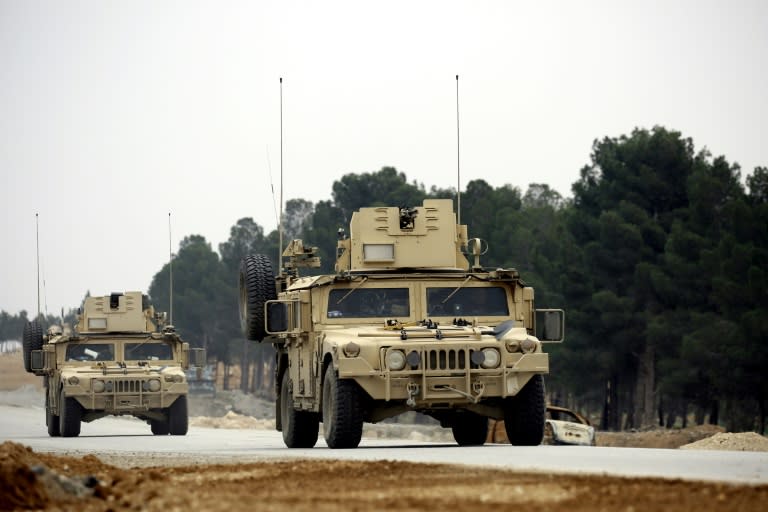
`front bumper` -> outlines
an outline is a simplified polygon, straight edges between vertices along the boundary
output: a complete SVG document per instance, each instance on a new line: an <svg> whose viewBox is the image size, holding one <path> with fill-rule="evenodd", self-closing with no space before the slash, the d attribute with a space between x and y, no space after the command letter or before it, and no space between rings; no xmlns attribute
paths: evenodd
<svg viewBox="0 0 768 512"><path fill-rule="evenodd" d="M498 368L485 369L471 363L471 352L479 347L464 345L449 346L441 344L440 347L430 346L409 346L404 350L418 352L420 356L419 366L396 371L387 369L384 362L388 348L382 348L379 366L383 370L374 368L370 362L361 357L339 357L338 362L339 378L354 379L374 400L396 401L405 400L410 407L429 407L450 406L459 403L477 403L486 398L502 398L516 395L533 375L549 373L549 361L547 353L515 354L503 353L501 364Z"/></svg>

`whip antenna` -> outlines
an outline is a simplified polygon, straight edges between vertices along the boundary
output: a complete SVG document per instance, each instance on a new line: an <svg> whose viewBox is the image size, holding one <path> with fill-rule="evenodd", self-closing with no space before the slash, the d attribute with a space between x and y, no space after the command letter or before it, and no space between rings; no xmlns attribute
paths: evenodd
<svg viewBox="0 0 768 512"><path fill-rule="evenodd" d="M280 214L278 230L279 230L279 242L278 265L282 269L283 236L283 222L282 224L283 216L283 84L283 80L281 76L279 80L280 84L280 192L279 196L280 208Z"/></svg>
<svg viewBox="0 0 768 512"><path fill-rule="evenodd" d="M171 212L169 212L168 215L169 247L169 324L173 326L173 282L172 263L173 259L172 246L171 218Z"/></svg>
<svg viewBox="0 0 768 512"><path fill-rule="evenodd" d="M457 73L456 78L456 115L457 153L457 223L461 225L461 186L460 163L460 142L459 119L459 76Z"/></svg>
<svg viewBox="0 0 768 512"><path fill-rule="evenodd" d="M40 301L40 268L39 245L39 217L38 213L35 214L36 220L36 255L37 277L37 318L39 318L41 314Z"/></svg>

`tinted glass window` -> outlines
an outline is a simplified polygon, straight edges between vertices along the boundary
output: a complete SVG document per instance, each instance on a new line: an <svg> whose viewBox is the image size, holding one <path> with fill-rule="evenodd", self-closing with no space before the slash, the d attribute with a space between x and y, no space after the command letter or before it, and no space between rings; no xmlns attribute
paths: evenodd
<svg viewBox="0 0 768 512"><path fill-rule="evenodd" d="M358 289L335 289L330 291L327 318L363 318L376 317L401 318L410 316L410 306L408 288L362 288Z"/></svg>
<svg viewBox="0 0 768 512"><path fill-rule="evenodd" d="M65 357L67 361L113 361L115 351L114 344L106 343L94 344L71 344L67 346Z"/></svg>
<svg viewBox="0 0 768 512"><path fill-rule="evenodd" d="M460 288L427 288L428 316L508 316L509 312L505 290L499 287L472 288L474 287Z"/></svg>
<svg viewBox="0 0 768 512"><path fill-rule="evenodd" d="M147 342L143 343L139 342L140 343L125 343L125 360L169 360L173 359L172 348L168 343L151 343Z"/></svg>

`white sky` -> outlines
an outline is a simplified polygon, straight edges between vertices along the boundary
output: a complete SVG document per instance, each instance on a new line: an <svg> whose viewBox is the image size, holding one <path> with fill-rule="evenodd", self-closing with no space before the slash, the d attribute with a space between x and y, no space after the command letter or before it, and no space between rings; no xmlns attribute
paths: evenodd
<svg viewBox="0 0 768 512"><path fill-rule="evenodd" d="M0 0L0 310L36 312L35 213L39 212L43 307L50 313L78 306L87 289L95 295L124 290L145 290L169 256L168 211L172 212L174 252L183 236L202 233L216 250L238 218L251 216L268 231L275 228L280 179L279 77L284 77L284 199L330 200L332 183L347 173L373 172L390 165L428 187L456 187L456 74L460 74L461 184L480 177L497 187L508 183L525 190L530 182L544 182L567 196L589 156L593 140L659 124L692 138L696 145L742 165L743 175L768 162L768 2L763 0L595 1L206 1L90 1Z"/></svg>

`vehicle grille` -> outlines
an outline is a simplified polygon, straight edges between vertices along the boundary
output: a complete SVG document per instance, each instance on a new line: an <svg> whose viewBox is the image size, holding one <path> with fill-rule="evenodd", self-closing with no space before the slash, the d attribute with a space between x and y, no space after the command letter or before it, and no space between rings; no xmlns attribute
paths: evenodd
<svg viewBox="0 0 768 512"><path fill-rule="evenodd" d="M427 349L425 360L427 370L466 370L469 359L467 356L467 350L463 349Z"/></svg>
<svg viewBox="0 0 768 512"><path fill-rule="evenodd" d="M142 380L116 380L114 383L114 393L138 393L142 391Z"/></svg>

